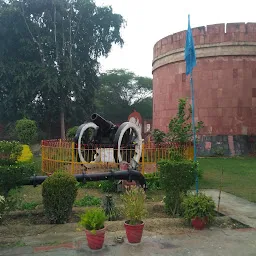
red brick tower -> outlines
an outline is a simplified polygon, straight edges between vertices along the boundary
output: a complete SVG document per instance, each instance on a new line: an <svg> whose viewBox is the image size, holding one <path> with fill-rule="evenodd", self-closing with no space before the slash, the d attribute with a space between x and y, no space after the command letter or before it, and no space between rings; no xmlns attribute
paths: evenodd
<svg viewBox="0 0 256 256"><path fill-rule="evenodd" d="M234 155L236 146L234 142L238 136L245 135L256 135L256 23L231 23L227 24L222 24L210 25L203 27L194 28L193 33L196 51L197 61L197 65L194 70L193 74L195 90L195 118L204 122L205 128L201 131L201 135L208 136L222 136L227 137L221 139L228 142L228 149ZM182 97L190 97L190 89L189 80L185 73L184 49L185 45L186 31L182 31L166 37L157 42L154 47L153 68L153 129L157 128L167 132L170 118L174 116L177 111L178 99Z"/></svg>

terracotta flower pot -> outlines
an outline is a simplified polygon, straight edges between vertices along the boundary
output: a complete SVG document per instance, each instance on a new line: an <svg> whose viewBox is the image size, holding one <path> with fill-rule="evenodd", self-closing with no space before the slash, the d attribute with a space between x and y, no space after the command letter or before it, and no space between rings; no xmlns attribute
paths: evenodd
<svg viewBox="0 0 256 256"><path fill-rule="evenodd" d="M96 230L96 233L92 233L91 231L87 230L85 230L86 235L89 248L93 250L97 250L102 248L103 246L104 241L105 237L105 228L98 230Z"/></svg>
<svg viewBox="0 0 256 256"><path fill-rule="evenodd" d="M201 217L196 217L191 220L191 223L193 227L197 230L201 230L204 229L204 228L208 221L208 217L206 216L207 217L199 218Z"/></svg>
<svg viewBox="0 0 256 256"><path fill-rule="evenodd" d="M128 220L124 224L125 230L126 228L126 232L127 238L129 243L139 243L141 242L142 234L143 234L144 222L140 223L142 224L134 225L130 225Z"/></svg>

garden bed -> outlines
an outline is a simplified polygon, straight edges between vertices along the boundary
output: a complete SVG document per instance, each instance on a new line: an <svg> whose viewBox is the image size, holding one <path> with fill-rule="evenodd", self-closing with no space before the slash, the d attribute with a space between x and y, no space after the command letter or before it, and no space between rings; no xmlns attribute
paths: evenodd
<svg viewBox="0 0 256 256"><path fill-rule="evenodd" d="M24 237L38 236L42 234L57 234L60 238L64 234L80 232L83 230L78 225L79 215L91 207L103 205L103 200L108 193L103 193L100 187L96 188L80 187L78 193L75 204L80 206L74 206L69 222L63 225L54 225L50 224L44 213L41 192L41 186L34 188L31 186L25 186L16 192L17 196L19 196L21 201L20 204L22 207L5 215L3 219L2 225L0 225L0 246L6 246L6 244L15 245ZM170 218L165 212L163 201L163 191L159 190L149 190L147 193L146 205L148 212L147 218L145 220L145 234L153 235L167 235L188 233L195 232L182 218ZM231 229L249 228L247 226L219 213L216 213L216 218L213 224L212 228ZM106 222L107 231L111 233L112 232L114 236L119 234L124 236L124 218L121 214L116 221L110 221ZM113 198L116 206L120 209L122 208L122 202L118 193L112 193Z"/></svg>

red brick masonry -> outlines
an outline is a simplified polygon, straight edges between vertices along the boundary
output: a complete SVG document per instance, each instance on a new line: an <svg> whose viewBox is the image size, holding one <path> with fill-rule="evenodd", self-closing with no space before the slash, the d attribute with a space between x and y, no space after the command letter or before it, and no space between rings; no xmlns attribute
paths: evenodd
<svg viewBox="0 0 256 256"><path fill-rule="evenodd" d="M256 134L256 23L234 23L230 24L222 24L210 25L193 29L193 34L196 47L197 63L193 73L195 90L195 113L196 119L204 122L205 127L200 133L204 135L247 135ZM182 97L190 97L190 92L189 79L185 74L184 49L185 43L186 31L182 31L166 37L157 42L154 48L153 73L153 129L157 128L167 132L170 118L174 116L177 111L178 99Z"/></svg>

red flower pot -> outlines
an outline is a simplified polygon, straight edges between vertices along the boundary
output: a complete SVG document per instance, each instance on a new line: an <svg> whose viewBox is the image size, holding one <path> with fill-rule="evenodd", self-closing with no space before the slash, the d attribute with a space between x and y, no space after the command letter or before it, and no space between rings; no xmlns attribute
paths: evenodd
<svg viewBox="0 0 256 256"><path fill-rule="evenodd" d="M140 243L141 241L142 236L143 232L144 225L143 221L141 224L135 225L131 225L127 223L130 221L126 221L124 224L125 230L126 228L126 232L127 238L129 243Z"/></svg>
<svg viewBox="0 0 256 256"><path fill-rule="evenodd" d="M204 229L204 228L207 223L208 219L207 215L206 217L200 218L201 217L196 217L193 219L191 221L192 226L197 230L201 230Z"/></svg>
<svg viewBox="0 0 256 256"><path fill-rule="evenodd" d="M96 233L92 233L91 231L87 230L85 230L86 235L89 248L93 250L97 250L102 248L103 246L105 235L105 228L98 230L96 230Z"/></svg>

